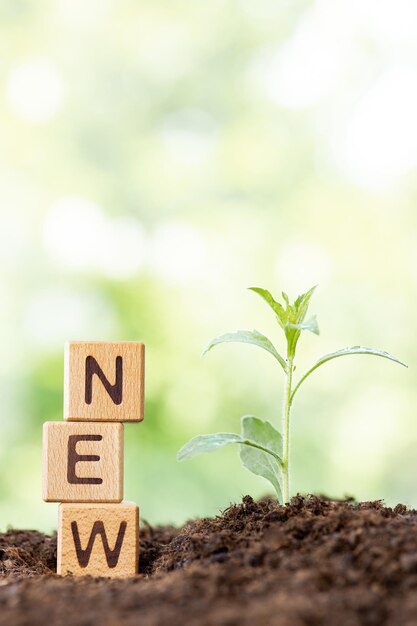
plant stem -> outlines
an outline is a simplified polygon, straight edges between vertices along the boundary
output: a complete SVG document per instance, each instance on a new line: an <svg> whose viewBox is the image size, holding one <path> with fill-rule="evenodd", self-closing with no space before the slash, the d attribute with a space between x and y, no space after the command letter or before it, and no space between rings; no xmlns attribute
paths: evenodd
<svg viewBox="0 0 417 626"><path fill-rule="evenodd" d="M290 419L292 400L292 386L293 364L293 358L288 358L287 361L286 375L284 395L282 415L282 427L283 447L282 470L282 487L283 503L286 504L289 502L290 487L289 482L289 450L290 428Z"/></svg>

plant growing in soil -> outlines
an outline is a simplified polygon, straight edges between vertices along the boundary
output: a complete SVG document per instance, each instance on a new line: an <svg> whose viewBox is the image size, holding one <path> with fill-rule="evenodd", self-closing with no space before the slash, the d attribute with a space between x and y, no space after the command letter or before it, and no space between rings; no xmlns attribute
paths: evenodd
<svg viewBox="0 0 417 626"><path fill-rule="evenodd" d="M286 347L286 359L282 356L268 338L256 330L226 333L212 340L204 351L202 356L219 344L233 342L252 344L270 353L282 369L284 374L284 386L281 425L281 433L269 422L253 416L244 416L241 421L241 433L220 433L200 435L192 439L180 449L176 458L180 461L212 451L229 444L240 444L240 459L244 466L252 472L269 480L274 487L280 502L288 503L290 496L290 468L289 463L290 441L290 418L295 395L308 377L322 365L334 359L347 355L362 354L373 355L388 359L407 367L403 362L387 352L366 347L356 346L339 350L323 356L299 378L298 382L294 383L295 360L297 345L302 332L307 331L319 335L319 328L315 314L306 319L309 306L315 287L300 296L291 304L286 293L282 291L283 305L275 299L267 289L249 288L259 295L274 312L278 324L285 335Z"/></svg>

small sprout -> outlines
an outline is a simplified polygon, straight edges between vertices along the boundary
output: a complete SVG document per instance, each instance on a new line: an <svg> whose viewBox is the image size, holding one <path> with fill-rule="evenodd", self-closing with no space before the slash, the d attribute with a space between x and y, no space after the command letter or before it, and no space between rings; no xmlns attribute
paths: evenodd
<svg viewBox="0 0 417 626"><path fill-rule="evenodd" d="M301 376L298 382L294 385L293 376L296 366L294 362L298 341L303 331L310 331L318 336L319 328L315 314L306 319L310 300L316 287L314 287L301 295L291 304L286 293L282 291L283 305L275 300L269 291L259 288L249 288L262 298L274 312L278 323L284 332L286 343L286 359L281 355L270 340L258 331L238 331L225 334L213 339L204 351L202 356L220 343L237 342L255 345L270 353L280 365L284 373L284 390L282 414L282 433L275 429L273 425L256 417L250 416L243 417L241 423L241 434L221 433L202 435L195 437L182 447L176 457L180 461L205 453L210 452L229 444L239 444L242 464L253 473L266 478L274 486L279 502L288 503L290 496L289 464L290 420L292 407L295 395L302 384L317 368L331 360L347 355L366 354L382 357L407 367L403 362L387 352L359 346L345 348L323 356Z"/></svg>

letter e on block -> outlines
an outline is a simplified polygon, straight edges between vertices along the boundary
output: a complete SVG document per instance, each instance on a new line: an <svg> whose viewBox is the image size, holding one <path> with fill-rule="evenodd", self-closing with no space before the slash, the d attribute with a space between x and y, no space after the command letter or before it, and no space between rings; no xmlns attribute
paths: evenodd
<svg viewBox="0 0 417 626"><path fill-rule="evenodd" d="M43 429L43 499L47 501L62 502L120 502L123 497L123 423L89 422L45 422Z"/></svg>
<svg viewBox="0 0 417 626"><path fill-rule="evenodd" d="M137 422L143 420L144 395L144 344L139 342L78 342L72 341L66 343L65 350L64 411L64 419L70 421L104 421Z"/></svg>
<svg viewBox="0 0 417 626"><path fill-rule="evenodd" d="M109 577L125 577L134 576L138 570L138 522L139 514L137 505L129 502L123 502L119 504L60 504L59 509L58 544L57 551L57 573L61 575L72 574L76 576L87 575Z"/></svg>

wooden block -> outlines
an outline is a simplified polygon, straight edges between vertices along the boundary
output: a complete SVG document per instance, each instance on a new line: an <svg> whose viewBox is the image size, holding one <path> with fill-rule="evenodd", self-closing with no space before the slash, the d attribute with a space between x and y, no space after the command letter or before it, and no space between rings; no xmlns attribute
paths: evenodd
<svg viewBox="0 0 417 626"><path fill-rule="evenodd" d="M61 575L72 574L76 576L86 575L112 577L125 577L134 576L138 570L139 528L139 511L136 504L127 501L120 504L60 504L59 509L58 543L57 550L57 573Z"/></svg>
<svg viewBox="0 0 417 626"><path fill-rule="evenodd" d="M66 343L65 350L64 411L64 419L71 421L115 421L138 422L143 420L144 394L144 344L139 342L71 342Z"/></svg>
<svg viewBox="0 0 417 626"><path fill-rule="evenodd" d="M67 502L120 502L123 497L123 424L99 422L45 422L43 429L43 497L44 501Z"/></svg>

